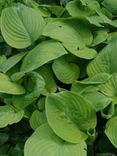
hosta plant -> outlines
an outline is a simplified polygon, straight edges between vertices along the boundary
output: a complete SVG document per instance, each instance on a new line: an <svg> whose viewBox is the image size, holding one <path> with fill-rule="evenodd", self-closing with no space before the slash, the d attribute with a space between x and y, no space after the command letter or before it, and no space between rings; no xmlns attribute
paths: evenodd
<svg viewBox="0 0 117 156"><path fill-rule="evenodd" d="M58 1L50 0L11 0L3 1L0 2L0 155L3 156L86 156L117 156L117 0L62 0Z"/></svg>

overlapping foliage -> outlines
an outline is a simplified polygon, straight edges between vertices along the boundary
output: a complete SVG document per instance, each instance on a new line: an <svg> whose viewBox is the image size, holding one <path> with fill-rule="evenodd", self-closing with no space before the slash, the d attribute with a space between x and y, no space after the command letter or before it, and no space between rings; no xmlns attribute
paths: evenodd
<svg viewBox="0 0 117 156"><path fill-rule="evenodd" d="M51 0L47 1L31 0L8 0L6 1L0 1L0 89L0 155L5 156L88 156L117 156L117 0L63 0L57 1Z"/></svg>

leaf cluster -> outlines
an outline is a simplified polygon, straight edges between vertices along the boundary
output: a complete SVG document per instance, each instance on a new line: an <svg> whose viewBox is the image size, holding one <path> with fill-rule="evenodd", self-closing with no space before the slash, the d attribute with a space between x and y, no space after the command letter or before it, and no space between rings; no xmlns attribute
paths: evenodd
<svg viewBox="0 0 117 156"><path fill-rule="evenodd" d="M93 156L117 156L117 0L67 0L55 1L51 0L47 1L35 0L5 0L0 1L0 155L5 156Z"/></svg>

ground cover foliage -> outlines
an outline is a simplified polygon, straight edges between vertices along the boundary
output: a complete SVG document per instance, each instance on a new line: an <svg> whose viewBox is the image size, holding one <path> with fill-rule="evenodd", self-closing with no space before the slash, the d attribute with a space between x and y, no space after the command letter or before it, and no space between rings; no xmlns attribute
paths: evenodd
<svg viewBox="0 0 117 156"><path fill-rule="evenodd" d="M48 0L1 0L0 3L0 155L3 156L88 156L117 156L117 0Z"/></svg>

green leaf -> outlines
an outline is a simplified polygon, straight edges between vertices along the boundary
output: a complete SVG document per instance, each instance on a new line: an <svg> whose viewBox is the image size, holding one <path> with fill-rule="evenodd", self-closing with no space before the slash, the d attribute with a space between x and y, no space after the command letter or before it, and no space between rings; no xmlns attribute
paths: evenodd
<svg viewBox="0 0 117 156"><path fill-rule="evenodd" d="M105 106L105 108L101 110L101 116L104 118L108 119L112 117L114 115L115 111L115 104L111 103L109 105L108 104L106 108Z"/></svg>
<svg viewBox="0 0 117 156"><path fill-rule="evenodd" d="M112 101L112 99L106 96L99 92L94 88L89 88L91 87L87 88L83 91L82 91L81 95L92 104L92 105L96 111L97 112L103 109L109 105Z"/></svg>
<svg viewBox="0 0 117 156"><path fill-rule="evenodd" d="M82 92L87 88L91 86L89 84L85 84L74 82L71 87L71 91L78 93L78 94Z"/></svg>
<svg viewBox="0 0 117 156"><path fill-rule="evenodd" d="M54 133L48 125L49 124L45 124L41 126L40 126L26 142L24 152L24 156L33 156L31 155L37 156L41 155L42 156L72 156L70 155L77 156L86 156L86 147L87 149L85 142L81 142L80 144L71 144L61 139L57 136Z"/></svg>
<svg viewBox="0 0 117 156"><path fill-rule="evenodd" d="M0 128L3 128L7 126L7 125L11 125L11 124L19 122L23 117L24 113L24 111L19 111L12 108L12 106L8 105L10 106L6 105L4 106L0 106Z"/></svg>
<svg viewBox="0 0 117 156"><path fill-rule="evenodd" d="M32 114L29 121L30 123L31 128L34 130L36 130L38 127L47 122L47 121L46 117L45 112L41 112L37 110L35 110Z"/></svg>
<svg viewBox="0 0 117 156"><path fill-rule="evenodd" d="M75 17L84 18L88 16L90 16L91 13L89 9L81 4L81 2L79 1L73 0L75 1L69 1L71 2L67 3L66 8L70 15L74 17L75 15Z"/></svg>
<svg viewBox="0 0 117 156"><path fill-rule="evenodd" d="M108 31L104 29L103 29L96 31L96 32L94 36L94 39L92 45L93 46L95 46L103 42L107 39L108 35Z"/></svg>
<svg viewBox="0 0 117 156"><path fill-rule="evenodd" d="M40 97L37 103L37 106L39 111L44 111L45 109L45 97L41 97L41 99Z"/></svg>
<svg viewBox="0 0 117 156"><path fill-rule="evenodd" d="M117 73L114 73L106 83L101 85L100 87L100 91L106 95L110 97L116 97L117 95Z"/></svg>
<svg viewBox="0 0 117 156"><path fill-rule="evenodd" d="M25 89L20 85L11 81L9 77L7 75L0 73L0 91L1 93L14 94L14 95L23 94L25 93Z"/></svg>
<svg viewBox="0 0 117 156"><path fill-rule="evenodd" d="M109 120L108 121L106 125L105 132L105 133L112 144L117 148L117 127L116 129L117 125L117 116L114 117Z"/></svg>
<svg viewBox="0 0 117 156"><path fill-rule="evenodd" d="M66 43L66 42L71 44L71 43L75 45L76 44L80 47L78 48L82 48L86 45L90 45L93 39L93 37L91 31L85 26L87 25L83 25L85 24L81 22L77 19L62 19L60 20L55 20L51 22L48 23L45 27L43 33L43 35L48 36L52 38Z"/></svg>
<svg viewBox="0 0 117 156"><path fill-rule="evenodd" d="M87 46L88 46L92 43L93 39L92 33L91 32L84 23L81 22L77 19L64 19L60 20L55 20L51 22L48 23L45 27L44 32L43 30L43 35L48 36L54 39L58 40L63 43L63 44L68 51L74 55L75 55L82 58L91 59L95 57L97 53L96 52L94 49L86 47Z"/></svg>
<svg viewBox="0 0 117 156"><path fill-rule="evenodd" d="M0 71L5 73L15 65L26 55L26 52L22 52L20 53L15 55L8 58L9 59L4 60L3 64L2 62L0 66ZM0 62L1 62L1 61L0 60Z"/></svg>
<svg viewBox="0 0 117 156"><path fill-rule="evenodd" d="M95 10L99 9L100 7L98 2L97 1L93 1L87 2L87 4L86 6L86 1L85 3L84 1L85 5L82 5L80 1L74 0L75 1L71 1L67 3L66 8L70 15L74 17L74 16L80 18L84 18L89 16L95 13Z"/></svg>
<svg viewBox="0 0 117 156"><path fill-rule="evenodd" d="M79 1L83 4L81 5L86 5L96 0L81 0Z"/></svg>
<svg viewBox="0 0 117 156"><path fill-rule="evenodd" d="M32 73L27 73L29 74L25 75L29 77L29 81L28 79L26 87L27 91L26 94L18 96L13 96L12 98L12 102L15 107L19 109L23 109L27 107L27 106L31 104L38 99L42 91L44 90L45 86L45 82L42 76L35 72L30 72Z"/></svg>
<svg viewBox="0 0 117 156"><path fill-rule="evenodd" d="M47 9L48 9L49 12L52 12L50 13L56 16L59 17L63 14L65 10L62 6L56 5L39 5L41 6Z"/></svg>
<svg viewBox="0 0 117 156"><path fill-rule="evenodd" d="M61 44L61 43L58 42L53 40L47 40L42 42L29 52L25 57L22 63L21 67L21 71L26 72L28 72L38 68L52 60L53 60L63 55L67 54L66 50L64 48Z"/></svg>
<svg viewBox="0 0 117 156"><path fill-rule="evenodd" d="M102 49L95 59L90 62L87 68L87 72L89 76L94 76L96 74L101 73L103 72L112 74L113 73L117 72L116 64L117 60L116 57L117 59L117 52L116 54L117 48L117 40L116 40L112 42L111 42L106 46Z"/></svg>
<svg viewBox="0 0 117 156"><path fill-rule="evenodd" d="M96 116L95 111L90 103L85 100L84 98L77 94L72 92L67 91L63 91L58 93L49 95L46 100L46 113L48 122L50 126L57 135L63 139L69 142L74 143L78 143L86 139L87 137L87 136L84 132L89 129L91 128L95 128L96 124Z"/></svg>
<svg viewBox="0 0 117 156"><path fill-rule="evenodd" d="M85 84L90 84L88 85L94 84L98 84L96 85L101 84L102 84L106 82L111 76L110 74L106 73L100 73L98 74L97 72L97 74L91 77L89 77L81 81L77 81L76 83Z"/></svg>
<svg viewBox="0 0 117 156"><path fill-rule="evenodd" d="M51 16L50 12L42 6L39 5L36 1L32 0L23 0L26 5L33 8L37 10L40 15L44 17L47 17Z"/></svg>
<svg viewBox="0 0 117 156"><path fill-rule="evenodd" d="M104 6L106 8L110 11L115 14L117 14L117 1L115 0L104 0L102 3Z"/></svg>
<svg viewBox="0 0 117 156"><path fill-rule="evenodd" d="M105 27L102 25L104 22L102 19L102 18L97 15L93 15L91 16L90 16L86 18L89 22L89 23L94 25L98 27Z"/></svg>
<svg viewBox="0 0 117 156"><path fill-rule="evenodd" d="M62 57L58 59L54 61L54 62L52 66L53 71L56 76L58 79L59 80L64 83L67 84L71 84L71 83L79 78L80 71L79 66L74 63L70 63L65 60L66 59Z"/></svg>
<svg viewBox="0 0 117 156"><path fill-rule="evenodd" d="M57 86L55 81L54 78L52 71L52 70L49 64L43 66L38 69L37 70L38 73L44 78L45 82L45 88L43 92L42 93L43 95L47 95L49 93L53 93L57 91Z"/></svg>
<svg viewBox="0 0 117 156"><path fill-rule="evenodd" d="M99 10L97 11L96 11L99 16L100 16L103 21L103 23L105 23L117 28L117 22L114 21L110 19L104 14L103 13L103 12Z"/></svg>
<svg viewBox="0 0 117 156"><path fill-rule="evenodd" d="M63 43L64 47L70 52L78 57L86 59L92 59L96 57L97 53L95 49L86 47L82 49L80 49L77 47L75 46L77 45L73 45L72 43L72 45L68 43Z"/></svg>
<svg viewBox="0 0 117 156"><path fill-rule="evenodd" d="M20 3L18 3L17 6L13 6L8 8L6 8L2 11L1 20L1 28L2 34L6 42L12 47L20 49L25 48L31 45L33 42L39 38L42 32L43 28L45 24L45 23L43 19L36 10L28 7Z"/></svg>
<svg viewBox="0 0 117 156"><path fill-rule="evenodd" d="M113 41L116 40L117 40L117 31L116 31L109 33L107 40L108 43Z"/></svg>

